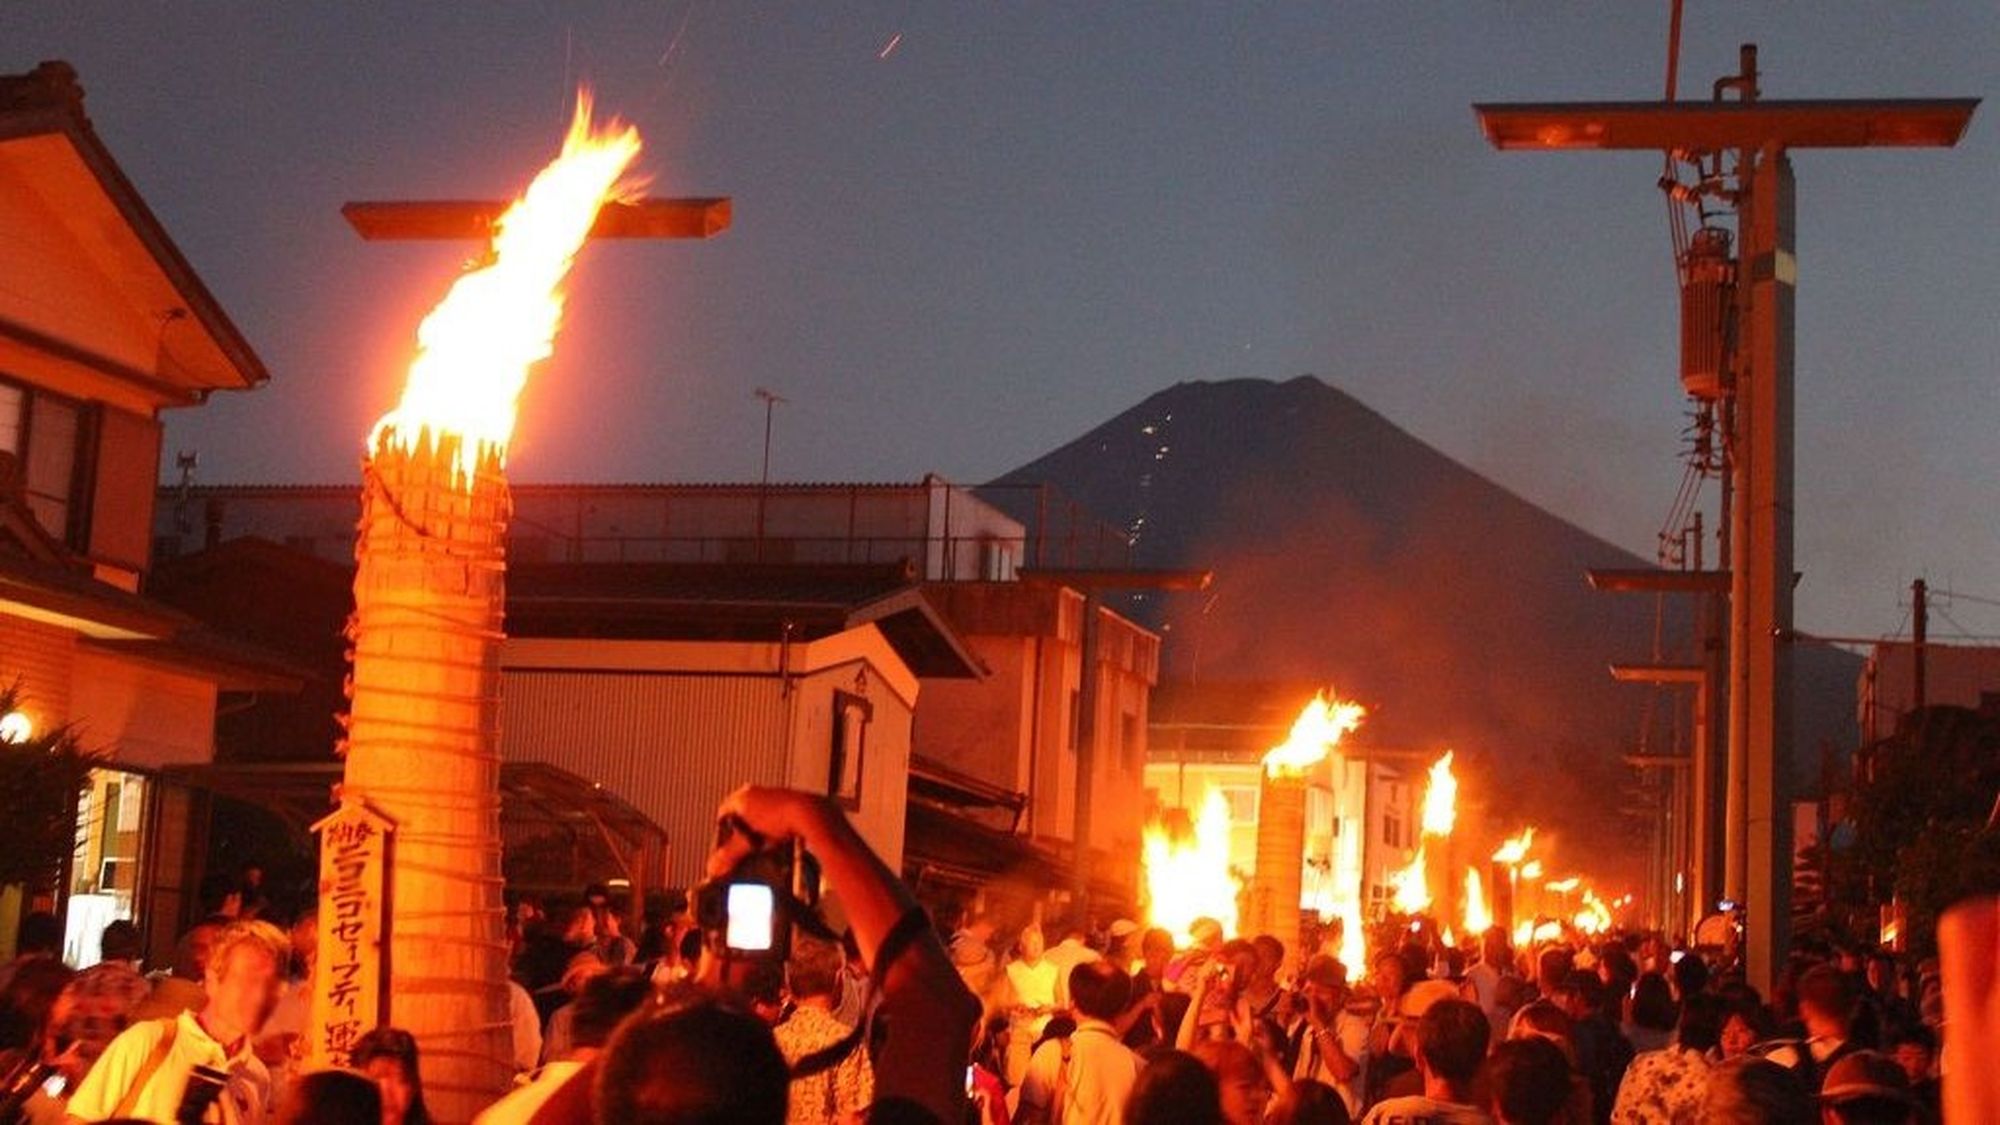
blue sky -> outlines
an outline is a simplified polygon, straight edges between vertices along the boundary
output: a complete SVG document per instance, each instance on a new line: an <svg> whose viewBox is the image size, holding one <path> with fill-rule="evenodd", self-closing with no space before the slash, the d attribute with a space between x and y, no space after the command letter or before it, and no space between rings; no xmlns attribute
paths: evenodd
<svg viewBox="0 0 2000 1125"><path fill-rule="evenodd" d="M175 419L168 449L199 449L207 481L351 479L368 425L392 401L415 325L469 248L362 245L337 215L348 198L504 196L552 154L575 81L643 131L656 193L733 195L736 229L708 244L600 245L583 257L557 357L532 383L512 462L520 480L743 479L757 472L761 385L783 392L774 470L785 479L989 478L1046 451L1176 380L1319 375L1528 498L1646 556L1678 480L1674 289L1654 155L1499 155L1477 133L1472 101L1655 98L1661 92L1668 3L974 4L751 4L677 0L642 4L10 4L0 11L6 70L61 56L78 65L98 130L274 371L270 386ZM1958 150L1799 154L1799 540L1801 625L1823 634L1896 630L1908 581L2000 596L1999 253L2000 151L1988 105ZM1987 3L1688 3L1682 90L1734 70L1739 41L1760 42L1767 97L1986 96L2000 83L2000 8ZM1946 607L1970 631L2000 634L2000 612L1968 602Z"/></svg>

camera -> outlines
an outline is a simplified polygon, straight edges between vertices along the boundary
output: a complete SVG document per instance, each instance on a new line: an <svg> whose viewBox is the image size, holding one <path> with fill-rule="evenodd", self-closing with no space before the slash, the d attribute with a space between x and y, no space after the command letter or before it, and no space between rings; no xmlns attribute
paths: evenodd
<svg viewBox="0 0 2000 1125"><path fill-rule="evenodd" d="M797 925L822 936L831 936L818 916L819 874L817 863L797 840L771 844L735 818L725 818L718 826L718 848L741 834L753 847L726 875L697 887L694 897L695 920L709 946L725 958L783 961L789 957L793 929Z"/></svg>

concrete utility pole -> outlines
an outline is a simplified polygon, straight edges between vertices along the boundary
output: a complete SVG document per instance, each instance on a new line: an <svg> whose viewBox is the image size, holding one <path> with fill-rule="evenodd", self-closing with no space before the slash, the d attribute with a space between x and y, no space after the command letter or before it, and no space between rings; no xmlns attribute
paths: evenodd
<svg viewBox="0 0 2000 1125"><path fill-rule="evenodd" d="M1928 610L1927 581L1920 578L1912 582L1913 681L1912 710L1917 711L1927 707L1927 654Z"/></svg>
<svg viewBox="0 0 2000 1125"><path fill-rule="evenodd" d="M1762 101L1758 95L1755 45L1743 46L1739 75L1716 82L1712 101L1483 105L1474 107L1488 141L1501 150L1611 149L1660 151L1692 160L1734 156L1733 188L1718 197L1736 205L1738 257L1731 263L1735 294L1735 329L1726 335L1721 395L1729 405L1729 462L1734 503L1731 515L1728 773L1732 798L1725 867L1726 894L1745 906L1748 981L1767 994L1776 982L1788 946L1791 845L1785 766L1792 748L1793 423L1794 181L1787 152L1800 147L1948 147L1958 143L1978 103L1978 99ZM1739 100L1722 100L1733 88Z"/></svg>

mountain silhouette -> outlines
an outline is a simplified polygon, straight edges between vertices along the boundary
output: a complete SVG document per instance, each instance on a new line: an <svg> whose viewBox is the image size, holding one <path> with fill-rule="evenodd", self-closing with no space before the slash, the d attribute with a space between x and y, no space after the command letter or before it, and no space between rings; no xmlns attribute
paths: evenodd
<svg viewBox="0 0 2000 1125"><path fill-rule="evenodd" d="M1457 748L1467 795L1480 795L1495 827L1527 822L1544 826L1568 863L1616 855L1625 876L1638 878L1646 844L1644 825L1617 812L1635 778L1621 755L1669 752L1686 697L1612 682L1607 662L1652 660L1657 632L1667 661L1694 660L1690 599L1596 593L1584 581L1585 568L1652 565L1506 490L1413 436L1355 398L1311 376L1284 381L1185 382L1158 393L1083 436L1000 478L995 485L1048 484L1135 536L1135 563L1145 567L1212 567L1216 582L1203 594L1131 595L1118 607L1164 632L1163 693L1187 684L1326 682L1371 710L1358 744L1397 749ZM1797 734L1790 769L1796 783L1819 778L1821 744L1852 745L1857 658L1822 646L1799 648ZM995 501L1019 507L1021 489L995 489Z"/></svg>

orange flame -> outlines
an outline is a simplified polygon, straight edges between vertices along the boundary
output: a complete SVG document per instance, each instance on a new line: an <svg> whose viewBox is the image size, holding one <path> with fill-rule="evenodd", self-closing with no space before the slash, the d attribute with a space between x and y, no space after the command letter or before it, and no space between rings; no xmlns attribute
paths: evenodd
<svg viewBox="0 0 2000 1125"><path fill-rule="evenodd" d="M1357 704L1330 698L1323 691L1307 704L1295 721L1285 742L1270 749L1263 758L1263 764L1269 776L1298 775L1324 759L1338 744L1344 735L1355 729L1365 716L1365 709Z"/></svg>
<svg viewBox="0 0 2000 1125"><path fill-rule="evenodd" d="M1463 919L1464 930L1468 935L1477 936L1483 935L1493 924L1494 920L1486 901L1482 882L1477 868L1467 867L1464 880Z"/></svg>
<svg viewBox="0 0 2000 1125"><path fill-rule="evenodd" d="M1534 826L1528 826L1518 835L1507 840L1493 853L1492 859L1496 862L1509 865L1518 865L1524 860L1534 838L1535 830Z"/></svg>
<svg viewBox="0 0 2000 1125"><path fill-rule="evenodd" d="M1454 751L1448 751L1431 767L1422 810L1422 834L1443 837L1451 836L1455 825L1458 782L1452 770Z"/></svg>
<svg viewBox="0 0 2000 1125"><path fill-rule="evenodd" d="M1179 944L1189 944L1192 922L1203 916L1219 920L1226 936L1234 936L1238 923L1237 896L1239 887L1230 867L1230 815L1227 801L1218 790L1209 789L1195 818L1191 839L1177 839L1158 821L1146 826L1142 834L1142 852L1148 895L1148 916L1152 925L1167 929Z"/></svg>
<svg viewBox="0 0 2000 1125"><path fill-rule="evenodd" d="M1530 860L1521 866L1519 873L1521 879L1525 881L1530 880L1540 879L1544 872L1544 868L1540 860Z"/></svg>
<svg viewBox="0 0 2000 1125"><path fill-rule="evenodd" d="M490 453L503 458L514 428L517 402L531 368L551 354L565 303L561 287L603 204L637 188L621 179L642 146L637 130L614 121L601 131L592 130L590 95L580 90L575 116L561 151L497 222L488 261L460 277L418 328L418 350L398 405L377 423L368 442L372 451L391 441L407 449L420 443L426 430L435 438L458 437L457 470L468 482L479 460Z"/></svg>
<svg viewBox="0 0 2000 1125"><path fill-rule="evenodd" d="M1406 914L1416 914L1428 909L1433 902L1427 884L1427 859L1426 848L1420 844L1415 857L1408 866L1390 875L1390 882L1393 892L1392 904L1397 911Z"/></svg>

